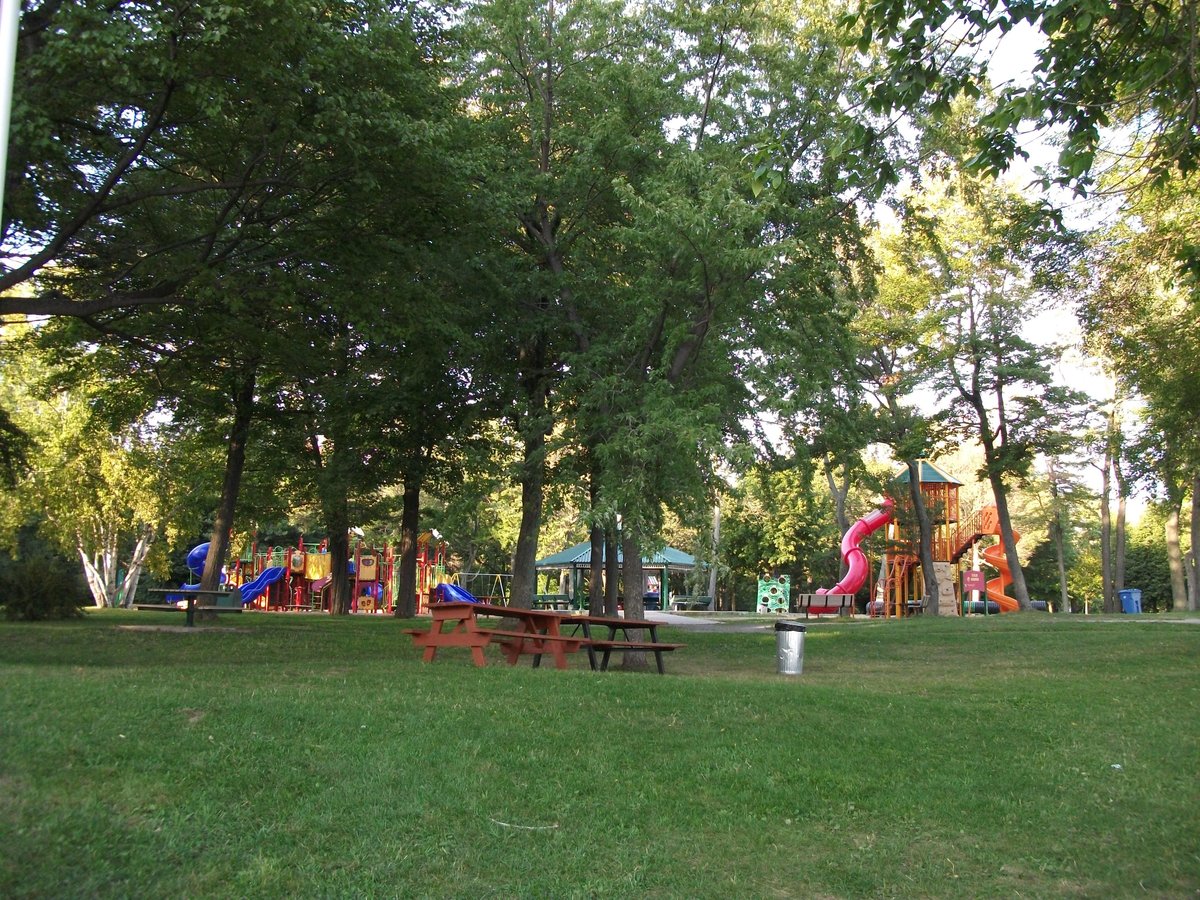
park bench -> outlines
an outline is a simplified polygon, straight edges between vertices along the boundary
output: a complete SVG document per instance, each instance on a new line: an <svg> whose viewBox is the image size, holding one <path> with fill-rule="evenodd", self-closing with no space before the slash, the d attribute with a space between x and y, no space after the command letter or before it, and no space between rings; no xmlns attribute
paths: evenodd
<svg viewBox="0 0 1200 900"><path fill-rule="evenodd" d="M711 611L713 608L713 598L709 596L698 596L678 596L672 599L670 608L674 611L698 610Z"/></svg>
<svg viewBox="0 0 1200 900"><path fill-rule="evenodd" d="M804 612L806 619L811 615L853 615L853 594L812 594L798 594L795 601L796 610Z"/></svg>
<svg viewBox="0 0 1200 900"><path fill-rule="evenodd" d="M571 609L571 597L567 594L537 594L534 599L533 608L539 610L546 610L565 611Z"/></svg>
<svg viewBox="0 0 1200 900"><path fill-rule="evenodd" d="M548 634L536 634L526 631L508 631L499 629L483 628L480 632L490 635L491 639L500 646L510 665L515 665L522 654L533 654L533 667L538 668L544 651L553 654L559 650L563 653L577 652L584 645L584 639L579 637Z"/></svg>

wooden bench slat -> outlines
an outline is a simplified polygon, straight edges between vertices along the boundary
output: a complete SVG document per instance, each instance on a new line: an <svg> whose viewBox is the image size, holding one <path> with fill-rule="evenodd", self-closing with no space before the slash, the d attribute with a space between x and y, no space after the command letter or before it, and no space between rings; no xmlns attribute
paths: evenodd
<svg viewBox="0 0 1200 900"><path fill-rule="evenodd" d="M548 635L531 632L509 631L497 629L484 628L477 629L477 633L482 633L501 638L518 638L526 640L537 640L570 643L568 642L584 643L585 639L577 636L559 635Z"/></svg>
<svg viewBox="0 0 1200 900"><path fill-rule="evenodd" d="M186 612L186 606L179 606L172 604L135 604L135 608L139 610L160 611L177 611ZM196 606L192 608L197 612L217 612L240 613L244 611L241 607L201 606Z"/></svg>

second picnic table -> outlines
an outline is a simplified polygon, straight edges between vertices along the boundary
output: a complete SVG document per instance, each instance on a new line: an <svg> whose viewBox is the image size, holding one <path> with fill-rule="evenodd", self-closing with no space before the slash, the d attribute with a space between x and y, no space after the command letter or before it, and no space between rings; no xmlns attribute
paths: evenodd
<svg viewBox="0 0 1200 900"><path fill-rule="evenodd" d="M684 644L659 642L657 632L658 623L652 620L636 619L620 616L589 615L568 616L565 624L577 626L587 640L585 644L592 669L608 670L611 652L645 651L654 653L659 673L665 674L662 653L685 646ZM593 633L593 627L607 630L605 637L596 637ZM596 651L602 652L601 663L597 667ZM641 636L642 631L647 632L648 640Z"/></svg>

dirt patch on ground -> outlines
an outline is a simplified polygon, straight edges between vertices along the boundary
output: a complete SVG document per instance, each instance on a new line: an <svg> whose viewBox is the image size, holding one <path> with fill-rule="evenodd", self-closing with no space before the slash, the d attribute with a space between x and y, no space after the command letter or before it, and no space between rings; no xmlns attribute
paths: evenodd
<svg viewBox="0 0 1200 900"><path fill-rule="evenodd" d="M227 633L250 633L251 629L234 627L216 626L189 627L181 625L118 625L115 629L125 631L152 632L183 633L219 632Z"/></svg>

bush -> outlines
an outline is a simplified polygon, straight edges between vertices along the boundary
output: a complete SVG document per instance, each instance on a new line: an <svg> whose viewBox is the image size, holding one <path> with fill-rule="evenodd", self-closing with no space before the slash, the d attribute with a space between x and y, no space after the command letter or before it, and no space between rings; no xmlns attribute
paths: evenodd
<svg viewBox="0 0 1200 900"><path fill-rule="evenodd" d="M76 618L83 616L81 607L90 602L88 592L81 575L62 559L42 553L31 553L15 559L9 558L0 563L0 604L7 619L30 621Z"/></svg>

